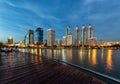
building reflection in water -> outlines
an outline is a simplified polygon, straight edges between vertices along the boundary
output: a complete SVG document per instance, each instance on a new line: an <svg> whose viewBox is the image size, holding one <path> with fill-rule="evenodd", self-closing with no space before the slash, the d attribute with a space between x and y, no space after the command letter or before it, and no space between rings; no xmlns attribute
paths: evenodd
<svg viewBox="0 0 120 84"><path fill-rule="evenodd" d="M39 51L39 55L42 56L42 49L37 50Z"/></svg>
<svg viewBox="0 0 120 84"><path fill-rule="evenodd" d="M88 56L90 59L91 55L91 49L89 49L88 52Z"/></svg>
<svg viewBox="0 0 120 84"><path fill-rule="evenodd" d="M9 53L8 57L9 67L13 67L13 57L12 53Z"/></svg>
<svg viewBox="0 0 120 84"><path fill-rule="evenodd" d="M96 58L97 51L98 50L94 49L92 51L92 64L95 65L97 64L97 56Z"/></svg>
<svg viewBox="0 0 120 84"><path fill-rule="evenodd" d="M54 56L54 49L46 49L47 51L46 56L50 57L50 58Z"/></svg>
<svg viewBox="0 0 120 84"><path fill-rule="evenodd" d="M56 54L57 59L61 59L62 57L62 50L58 48Z"/></svg>
<svg viewBox="0 0 120 84"><path fill-rule="evenodd" d="M91 58L92 52L91 54L91 49L89 49L88 52L88 60L90 64L91 62Z"/></svg>
<svg viewBox="0 0 120 84"><path fill-rule="evenodd" d="M102 49L101 52L101 60L105 59L103 58L104 54L104 49Z"/></svg>
<svg viewBox="0 0 120 84"><path fill-rule="evenodd" d="M73 51L72 49L66 49L66 57L69 62L71 62L72 61Z"/></svg>
<svg viewBox="0 0 120 84"><path fill-rule="evenodd" d="M34 49L34 54L41 56L42 56L42 49L36 48L38 49Z"/></svg>
<svg viewBox="0 0 120 84"><path fill-rule="evenodd" d="M110 49L108 49L107 57L106 64L108 70L112 70L112 66L113 68L112 63L112 50Z"/></svg>
<svg viewBox="0 0 120 84"><path fill-rule="evenodd" d="M66 50L64 49L62 49L62 60L65 61L66 59L66 52L65 54Z"/></svg>
<svg viewBox="0 0 120 84"><path fill-rule="evenodd" d="M34 52L35 54L34 49L30 49L30 53L34 54Z"/></svg>
<svg viewBox="0 0 120 84"><path fill-rule="evenodd" d="M52 53L53 56L54 54L54 58L58 59L57 58L58 50L56 49L54 49ZM51 50L52 50L52 49L51 48Z"/></svg>
<svg viewBox="0 0 120 84"><path fill-rule="evenodd" d="M83 59L83 58L85 54L85 49L83 48L81 48L79 54L79 58L81 61L82 63Z"/></svg>
<svg viewBox="0 0 120 84"><path fill-rule="evenodd" d="M20 51L24 53L25 51L25 49L19 49L22 50Z"/></svg>

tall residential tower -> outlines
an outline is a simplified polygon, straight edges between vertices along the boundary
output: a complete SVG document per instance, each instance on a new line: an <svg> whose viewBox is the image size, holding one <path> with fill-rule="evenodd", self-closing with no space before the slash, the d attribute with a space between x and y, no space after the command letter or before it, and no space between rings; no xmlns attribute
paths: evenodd
<svg viewBox="0 0 120 84"><path fill-rule="evenodd" d="M86 26L84 24L82 27L82 46L86 45L87 41L87 37L86 33L87 29L86 31Z"/></svg>
<svg viewBox="0 0 120 84"><path fill-rule="evenodd" d="M71 34L70 27L71 26L67 26L66 35L70 35Z"/></svg>
<svg viewBox="0 0 120 84"><path fill-rule="evenodd" d="M90 24L89 23L88 30L88 39L92 38L93 36L93 26Z"/></svg>
<svg viewBox="0 0 120 84"><path fill-rule="evenodd" d="M76 26L75 31L75 46L78 46L79 45L80 37L80 30L78 26Z"/></svg>
<svg viewBox="0 0 120 84"><path fill-rule="evenodd" d="M28 32L29 38L29 44L34 44L34 31L30 29Z"/></svg>
<svg viewBox="0 0 120 84"><path fill-rule="evenodd" d="M55 30L51 29L48 29L47 32L47 46L51 46L55 45Z"/></svg>

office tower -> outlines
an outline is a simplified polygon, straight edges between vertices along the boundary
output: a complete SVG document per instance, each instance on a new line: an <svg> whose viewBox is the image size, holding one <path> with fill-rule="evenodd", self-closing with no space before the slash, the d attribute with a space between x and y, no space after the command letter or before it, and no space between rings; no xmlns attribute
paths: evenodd
<svg viewBox="0 0 120 84"><path fill-rule="evenodd" d="M71 26L67 26L66 35L70 35L71 34L70 27Z"/></svg>
<svg viewBox="0 0 120 84"><path fill-rule="evenodd" d="M25 41L25 45L28 45L29 43L29 34L26 34L24 39Z"/></svg>
<svg viewBox="0 0 120 84"><path fill-rule="evenodd" d="M48 29L47 32L47 46L51 46L55 45L55 31L52 29Z"/></svg>
<svg viewBox="0 0 120 84"><path fill-rule="evenodd" d="M85 45L86 45L87 39L86 34L86 30L87 32L85 25L83 25L82 28L82 46Z"/></svg>
<svg viewBox="0 0 120 84"><path fill-rule="evenodd" d="M13 37L10 36L8 39L8 44L13 44Z"/></svg>
<svg viewBox="0 0 120 84"><path fill-rule="evenodd" d="M68 35L66 36L67 42L67 46L72 46L73 44L73 35Z"/></svg>
<svg viewBox="0 0 120 84"><path fill-rule="evenodd" d="M34 44L34 31L30 29L28 32L29 38L29 44Z"/></svg>
<svg viewBox="0 0 120 84"><path fill-rule="evenodd" d="M66 36L63 36L62 45L65 46L67 45L67 40Z"/></svg>
<svg viewBox="0 0 120 84"><path fill-rule="evenodd" d="M39 29L38 27L35 31L35 36L34 34L35 38L35 44L43 44L43 29L39 27Z"/></svg>
<svg viewBox="0 0 120 84"><path fill-rule="evenodd" d="M80 37L80 30L78 26L76 26L75 31L75 45L78 46L79 45Z"/></svg>
<svg viewBox="0 0 120 84"><path fill-rule="evenodd" d="M88 30L88 39L92 38L93 36L93 26L90 24L89 23Z"/></svg>

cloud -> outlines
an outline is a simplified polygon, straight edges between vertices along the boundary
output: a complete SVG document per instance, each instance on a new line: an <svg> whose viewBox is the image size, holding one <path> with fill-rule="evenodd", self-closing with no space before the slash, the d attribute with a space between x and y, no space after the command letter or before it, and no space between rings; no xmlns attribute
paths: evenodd
<svg viewBox="0 0 120 84"><path fill-rule="evenodd" d="M85 0L84 3L84 5L89 5L96 2L106 2L108 0Z"/></svg>
<svg viewBox="0 0 120 84"><path fill-rule="evenodd" d="M6 0L5 0L5 4L6 3L11 6L14 7L16 7L16 5L11 2L10 2Z"/></svg>
<svg viewBox="0 0 120 84"><path fill-rule="evenodd" d="M9 5L10 6L15 7L17 6L13 3L7 0L0 0L1 3L5 3Z"/></svg>

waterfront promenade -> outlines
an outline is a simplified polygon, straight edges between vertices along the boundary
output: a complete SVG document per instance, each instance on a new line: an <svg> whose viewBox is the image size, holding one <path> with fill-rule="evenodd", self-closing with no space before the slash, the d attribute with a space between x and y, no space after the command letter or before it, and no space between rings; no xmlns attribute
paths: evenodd
<svg viewBox="0 0 120 84"><path fill-rule="evenodd" d="M10 53L2 53L0 56L0 84L107 84L95 78L84 73L79 70L73 68L67 65L63 64L60 63L53 60L44 58L41 56L33 54L20 52L14 52Z"/></svg>

